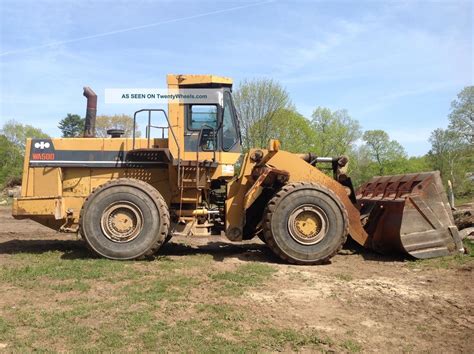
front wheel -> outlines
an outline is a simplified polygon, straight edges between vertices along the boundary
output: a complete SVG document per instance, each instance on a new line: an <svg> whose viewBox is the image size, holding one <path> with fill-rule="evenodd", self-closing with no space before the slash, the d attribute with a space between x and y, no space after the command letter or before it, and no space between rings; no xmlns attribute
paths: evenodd
<svg viewBox="0 0 474 354"><path fill-rule="evenodd" d="M108 182L97 188L86 200L81 211L80 222L80 230L88 245L93 251L106 258L121 260L134 259L151 255L156 252L163 243L168 232L169 224L169 212L166 204L160 193L150 185L140 180L123 178Z"/></svg>
<svg viewBox="0 0 474 354"><path fill-rule="evenodd" d="M282 259L291 263L300 264L318 264L325 263L338 252L346 240L348 231L347 213L342 203L334 192L323 186L313 183L302 182L287 184L268 202L264 217L264 235L267 245Z"/></svg>

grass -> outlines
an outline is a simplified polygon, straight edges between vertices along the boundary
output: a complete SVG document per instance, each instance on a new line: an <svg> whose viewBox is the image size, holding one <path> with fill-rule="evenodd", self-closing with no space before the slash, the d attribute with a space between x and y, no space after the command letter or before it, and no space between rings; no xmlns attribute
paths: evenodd
<svg viewBox="0 0 474 354"><path fill-rule="evenodd" d="M272 281L276 271L274 266L251 262L238 265L226 265L227 271L220 271L212 265L214 261L210 255L191 255L176 257L162 257L150 262L117 262L95 258L64 259L64 252L47 252L40 254L18 254L10 256L8 264L0 267L0 283L16 294L16 298L10 298L0 310L0 344L6 344L8 351L156 351L221 353L226 352L295 351L353 351L359 347L351 340L338 341L312 329L285 326L262 314L257 314L244 295L246 291L261 287Z"/></svg>
<svg viewBox="0 0 474 354"><path fill-rule="evenodd" d="M474 266L474 242L466 239L463 242L464 246L468 253L466 254L457 254L455 255L437 258L420 260L416 260L408 262L408 267L412 268L435 269L444 269L459 268L468 265Z"/></svg>
<svg viewBox="0 0 474 354"><path fill-rule="evenodd" d="M0 343L6 343L8 350L19 351L81 350L104 351L118 350L157 351L238 352L288 348L297 349L302 347L319 348L321 342L311 333L300 333L288 328L281 328L265 321L255 322L250 308L233 304L246 290L261 286L270 280L277 269L269 265L250 263L230 267L227 272L219 272L210 266L214 259L208 255L194 255L171 258L163 257L151 262L117 262L95 258L64 259L64 253L56 251L39 254L18 254L10 256L8 264L0 267L0 282L21 295L0 309ZM227 299L223 294L231 295L229 303L221 303Z"/></svg>
<svg viewBox="0 0 474 354"><path fill-rule="evenodd" d="M358 352L360 352L362 349L361 345L357 342L353 340L349 339L347 340L345 340L342 344L343 348L348 350L348 351L353 353Z"/></svg>
<svg viewBox="0 0 474 354"><path fill-rule="evenodd" d="M467 250L470 257L474 257L474 242L470 240L467 239L463 241L464 245L464 246Z"/></svg>
<svg viewBox="0 0 474 354"><path fill-rule="evenodd" d="M468 203L472 203L474 200L472 196L462 196L464 197L459 197L455 199L455 206L457 207Z"/></svg>
<svg viewBox="0 0 474 354"><path fill-rule="evenodd" d="M79 279L75 279L75 280L64 282L57 284L52 284L50 287L51 289L61 293L73 291L83 292L87 292L91 287L89 284Z"/></svg>
<svg viewBox="0 0 474 354"><path fill-rule="evenodd" d="M0 318L0 336L3 336L7 334L7 333L10 329L10 325L9 324L6 320L1 317Z"/></svg>
<svg viewBox="0 0 474 354"><path fill-rule="evenodd" d="M339 273L335 275L336 278L340 280L345 282L349 282L353 280L353 278L351 274L341 273Z"/></svg>
<svg viewBox="0 0 474 354"><path fill-rule="evenodd" d="M126 277L132 277L135 275L131 266L125 262L113 261L102 259L79 259L65 260L61 258L64 253L57 251L34 255L28 254L18 254L14 257L17 262L0 267L0 281L10 283L18 286L27 287L37 284L43 278L60 281L71 280L79 281L88 280L102 280L107 279L111 281L117 280L116 275L119 274ZM108 276L114 275L113 279Z"/></svg>
<svg viewBox="0 0 474 354"><path fill-rule="evenodd" d="M215 282L219 283L221 287L221 292L226 295L241 295L248 287L256 287L260 285L271 278L272 274L276 272L275 268L271 266L259 263L248 263L238 267L235 271L230 271L222 272L210 275L210 278Z"/></svg>

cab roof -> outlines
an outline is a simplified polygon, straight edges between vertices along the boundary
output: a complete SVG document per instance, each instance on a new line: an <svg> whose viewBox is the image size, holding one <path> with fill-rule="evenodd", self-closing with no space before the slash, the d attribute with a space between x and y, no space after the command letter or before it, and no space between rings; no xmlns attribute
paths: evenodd
<svg viewBox="0 0 474 354"><path fill-rule="evenodd" d="M224 77L213 75L205 75L183 74L167 74L167 85L189 86L193 86L200 85L198 86L209 85L213 85L231 86L233 82L231 78Z"/></svg>

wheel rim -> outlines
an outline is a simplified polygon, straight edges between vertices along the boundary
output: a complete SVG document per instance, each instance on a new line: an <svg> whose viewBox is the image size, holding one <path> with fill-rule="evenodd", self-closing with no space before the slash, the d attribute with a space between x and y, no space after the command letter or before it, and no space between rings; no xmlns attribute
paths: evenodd
<svg viewBox="0 0 474 354"><path fill-rule="evenodd" d="M118 243L128 242L138 237L143 227L143 216L139 207L133 203L126 201L120 201L112 204L105 209L101 218L101 227L104 234L107 238L114 242L120 242Z"/></svg>
<svg viewBox="0 0 474 354"><path fill-rule="evenodd" d="M325 236L327 232L328 220L326 213L321 209L313 205L302 205L293 210L288 220L288 228L290 236L297 242L304 245L312 245L321 241Z"/></svg>

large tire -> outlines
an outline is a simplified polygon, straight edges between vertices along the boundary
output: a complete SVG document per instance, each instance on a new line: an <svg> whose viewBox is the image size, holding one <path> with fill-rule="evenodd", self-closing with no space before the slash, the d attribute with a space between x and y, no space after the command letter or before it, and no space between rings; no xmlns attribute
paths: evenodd
<svg viewBox="0 0 474 354"><path fill-rule="evenodd" d="M339 251L346 240L348 232L348 219L346 210L337 195L327 188L314 183L300 182L286 185L268 202L264 217L264 236L267 244L277 256L288 262L296 264L320 264L325 263Z"/></svg>
<svg viewBox="0 0 474 354"><path fill-rule="evenodd" d="M170 219L167 205L160 193L153 187L147 183L136 179L121 178L106 183L95 189L83 204L80 216L80 231L90 248L98 254L109 259L126 260L150 256L156 252L164 242L169 230Z"/></svg>

